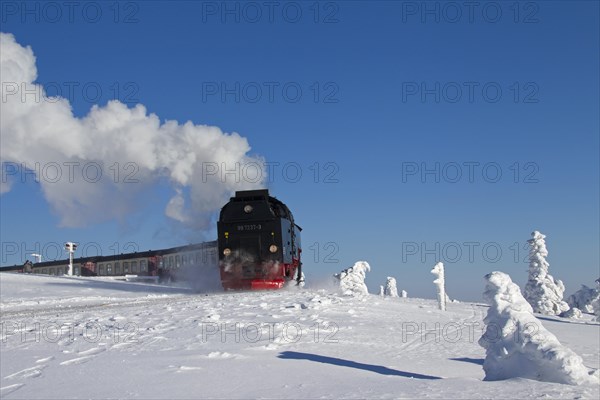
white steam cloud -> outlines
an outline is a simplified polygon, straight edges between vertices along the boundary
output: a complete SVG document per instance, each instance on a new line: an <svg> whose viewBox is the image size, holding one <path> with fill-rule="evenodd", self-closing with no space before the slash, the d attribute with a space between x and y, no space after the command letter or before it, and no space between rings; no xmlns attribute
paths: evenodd
<svg viewBox="0 0 600 400"><path fill-rule="evenodd" d="M20 46L12 34L0 33L1 107L0 129L2 141L0 160L4 164L0 193L5 194L23 174L6 166L13 163L33 171L36 175L46 200L59 217L62 226L75 227L113 219L120 219L146 204L150 186L166 180L172 185L173 196L166 206L165 212L168 217L194 228L206 228L210 221L210 214L222 206L233 191L261 187L265 177L260 182L250 182L230 176L223 178L221 174L206 174L206 166L263 164L265 160L249 156L250 147L247 140L236 133L228 134L213 126L195 125L191 122L179 125L175 120L162 123L157 115L148 113L143 104L130 108L118 101L110 101L105 107L93 106L87 115L81 118L74 117L69 101L65 98L47 96L40 85L33 84L37 77L36 60L31 48Z"/></svg>

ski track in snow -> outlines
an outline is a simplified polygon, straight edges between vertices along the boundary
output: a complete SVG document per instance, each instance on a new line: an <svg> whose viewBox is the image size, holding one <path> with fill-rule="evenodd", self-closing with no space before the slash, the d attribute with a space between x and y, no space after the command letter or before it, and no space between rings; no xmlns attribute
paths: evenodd
<svg viewBox="0 0 600 400"><path fill-rule="evenodd" d="M321 291L286 289L275 292L244 292L183 295L179 293L148 297L146 293L136 293L137 297L102 296L100 291L89 306L64 307L64 300L57 307L49 298L35 307L35 300L27 299L28 310L19 305L19 300L10 299L7 313L2 313L3 332L0 386L2 398L128 397L149 398L254 398L258 397L305 398L379 398L416 397L425 398L566 397L596 398L599 392L595 387L576 387L518 379L500 382L483 382L482 360L485 351L476 344L482 332L486 306L468 303L449 303L447 312L438 311L435 300L369 297L353 298ZM554 327L576 346L581 345L581 354L589 367L598 368L598 347L585 346L567 328L585 329L585 335L598 333L599 324L566 324L558 319Z"/></svg>
<svg viewBox="0 0 600 400"><path fill-rule="evenodd" d="M19 384L15 384L7 386L1 387L0 388L0 395L4 396L3 397L19 389L25 385L26 384L20 383Z"/></svg>
<svg viewBox="0 0 600 400"><path fill-rule="evenodd" d="M47 367L49 366L47 365L39 365L33 367L27 368L7 376L3 378L5 379L26 378L36 378L42 375L42 370Z"/></svg>

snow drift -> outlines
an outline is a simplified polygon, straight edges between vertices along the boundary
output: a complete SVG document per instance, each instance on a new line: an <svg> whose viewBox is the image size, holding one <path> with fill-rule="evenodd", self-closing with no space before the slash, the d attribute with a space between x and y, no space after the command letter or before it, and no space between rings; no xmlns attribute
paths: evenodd
<svg viewBox="0 0 600 400"><path fill-rule="evenodd" d="M533 309L522 295L518 286L511 281L509 275L497 271L484 276L487 282L484 297L490 306L484 321L486 329L478 344L486 349L486 357L483 366L485 373L485 380L493 381L517 377L575 385L587 383L598 383L598 376L591 375L580 357L568 348L562 345L555 336L544 328L541 323L533 314Z"/></svg>

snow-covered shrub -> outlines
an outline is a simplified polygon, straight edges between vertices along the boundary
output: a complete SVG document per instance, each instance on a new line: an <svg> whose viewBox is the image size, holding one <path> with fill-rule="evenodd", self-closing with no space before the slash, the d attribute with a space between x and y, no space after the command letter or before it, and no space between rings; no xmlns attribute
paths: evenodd
<svg viewBox="0 0 600 400"><path fill-rule="evenodd" d="M580 309L576 307L571 307L569 310L560 314L561 317L573 319L580 319L583 315Z"/></svg>
<svg viewBox="0 0 600 400"><path fill-rule="evenodd" d="M334 275L334 277L339 283L342 293L346 295L368 295L368 289L365 283L366 272L371 270L368 263L364 261L360 261L355 263L353 267L344 270L339 273Z"/></svg>
<svg viewBox="0 0 600 400"><path fill-rule="evenodd" d="M485 373L485 380L499 380L517 377L576 385L586 383L598 383L598 378L590 374L580 357L568 348L562 345L553 334L546 330L538 319L534 316L532 307L522 295L518 286L511 281L509 275L501 272L493 272L485 276L487 282L484 297L490 306L484 321L486 328L485 332L479 340L479 344L486 349L486 356L483 366Z"/></svg>
<svg viewBox="0 0 600 400"><path fill-rule="evenodd" d="M396 282L395 278L391 277L387 277L387 280L385 286L384 293L386 296L393 297L399 297L398 294Z"/></svg>
<svg viewBox="0 0 600 400"><path fill-rule="evenodd" d="M528 240L530 246L529 259L529 276L523 294L535 312L548 315L558 315L568 310L570 306L563 299L565 287L561 281L554 278L548 272L549 264L546 260L548 253L545 243L546 236L535 230L532 234L532 239Z"/></svg>
<svg viewBox="0 0 600 400"><path fill-rule="evenodd" d="M446 310L446 305L447 297L445 291L445 283L444 270L444 266L442 262L438 262L431 271L432 274L436 275L437 278L433 281L437 288L437 294L439 309L442 310Z"/></svg>
<svg viewBox="0 0 600 400"><path fill-rule="evenodd" d="M407 291L403 290L401 292L401 297L403 298L407 298L408 296Z"/></svg>
<svg viewBox="0 0 600 400"><path fill-rule="evenodd" d="M379 296L383 297L385 296L384 287L383 285L380 285Z"/></svg>
<svg viewBox="0 0 600 400"><path fill-rule="evenodd" d="M594 309L593 305L594 301L600 297L600 291L594 288L590 288L583 284L580 289L569 297L567 301L569 306L578 308L584 312L592 314L594 313Z"/></svg>

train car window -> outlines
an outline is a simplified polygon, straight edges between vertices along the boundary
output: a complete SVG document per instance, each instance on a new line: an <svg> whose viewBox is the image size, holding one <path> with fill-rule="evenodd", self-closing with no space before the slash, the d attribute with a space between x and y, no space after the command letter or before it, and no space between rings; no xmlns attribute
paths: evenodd
<svg viewBox="0 0 600 400"><path fill-rule="evenodd" d="M196 252L195 255L195 261L196 265L200 265L201 263L202 257L201 252Z"/></svg>
<svg viewBox="0 0 600 400"><path fill-rule="evenodd" d="M173 263L173 256L169 256L168 263L168 268L172 268L174 264Z"/></svg>
<svg viewBox="0 0 600 400"><path fill-rule="evenodd" d="M128 274L126 273L130 273L129 272L130 263L128 262L123 262L123 273Z"/></svg>
<svg viewBox="0 0 600 400"><path fill-rule="evenodd" d="M140 260L140 272L147 272L147 261L145 260Z"/></svg>
<svg viewBox="0 0 600 400"><path fill-rule="evenodd" d="M104 275L104 264L98 264L98 274L100 275Z"/></svg>
<svg viewBox="0 0 600 400"><path fill-rule="evenodd" d="M54 268L50 268L49 270L49 274L51 275L55 275L55 270Z"/></svg>
<svg viewBox="0 0 600 400"><path fill-rule="evenodd" d="M106 271L107 275L112 275L112 266L109 262L107 265L106 263Z"/></svg>
<svg viewBox="0 0 600 400"><path fill-rule="evenodd" d="M137 261L132 261L131 264L131 272L133 273L137 273L138 271L138 265Z"/></svg>
<svg viewBox="0 0 600 400"><path fill-rule="evenodd" d="M80 267L76 266L75 268L74 266L74 274L76 275L80 275Z"/></svg>
<svg viewBox="0 0 600 400"><path fill-rule="evenodd" d="M180 257L181 256L177 255L175 257L175 264L176 268L180 268Z"/></svg>
<svg viewBox="0 0 600 400"><path fill-rule="evenodd" d="M121 273L121 268L120 263L117 263L116 261L115 266L115 275L120 275Z"/></svg>
<svg viewBox="0 0 600 400"><path fill-rule="evenodd" d="M42 269L42 274L47 274L47 269L43 268L45 269Z"/></svg>

